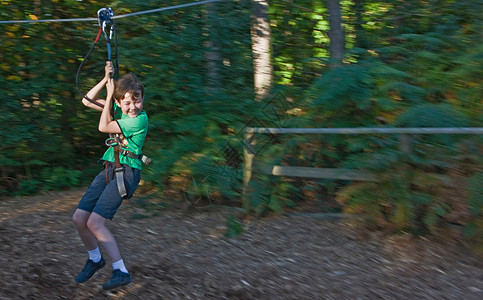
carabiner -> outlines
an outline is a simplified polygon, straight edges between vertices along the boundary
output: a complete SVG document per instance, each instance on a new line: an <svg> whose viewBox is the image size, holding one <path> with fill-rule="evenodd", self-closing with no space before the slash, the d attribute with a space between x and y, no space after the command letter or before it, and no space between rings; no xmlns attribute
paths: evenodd
<svg viewBox="0 0 483 300"><path fill-rule="evenodd" d="M118 142L116 138L111 137L107 139L106 138L105 145L109 147L116 146L118 145Z"/></svg>

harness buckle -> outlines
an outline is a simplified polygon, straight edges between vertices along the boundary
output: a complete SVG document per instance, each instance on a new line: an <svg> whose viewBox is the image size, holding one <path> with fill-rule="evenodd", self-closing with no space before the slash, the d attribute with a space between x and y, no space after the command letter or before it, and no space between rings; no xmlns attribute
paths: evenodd
<svg viewBox="0 0 483 300"><path fill-rule="evenodd" d="M144 155L141 155L141 161L145 164L147 165L152 161L151 158L148 157Z"/></svg>

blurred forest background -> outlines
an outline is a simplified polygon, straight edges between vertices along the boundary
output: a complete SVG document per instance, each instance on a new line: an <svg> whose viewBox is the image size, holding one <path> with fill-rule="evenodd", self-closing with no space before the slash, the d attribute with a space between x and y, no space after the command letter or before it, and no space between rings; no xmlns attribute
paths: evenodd
<svg viewBox="0 0 483 300"><path fill-rule="evenodd" d="M154 160L144 170L141 191L152 196L138 202L153 212L165 205L162 199L173 197L198 205L220 204L242 206L241 192L243 132L244 127L483 127L483 0L343 0L227 0L212 3L114 20L117 36L120 73L135 72L146 86L145 107L151 124L143 152ZM462 224L469 239L483 239L483 141L481 135L430 135L414 137L411 154L400 151L397 135L353 135L291 136L268 137L260 158L265 162L312 167L340 167L369 170L378 175L379 183L259 176L253 182L249 199L243 206L258 215L301 208L309 203L321 212L363 212L373 227L427 233L443 224ZM99 114L84 107L75 85L77 68L92 45L99 28L96 22L1 24L0 78L2 109L0 115L0 196L8 197L87 185L101 167L96 162L105 150L105 136L97 131ZM78 18L95 18L98 8L111 7L116 15L187 3L191 1L147 1L0 0L0 20L32 20ZM85 92L103 77L103 67L107 58L105 41L102 37L79 74L80 89Z"/></svg>

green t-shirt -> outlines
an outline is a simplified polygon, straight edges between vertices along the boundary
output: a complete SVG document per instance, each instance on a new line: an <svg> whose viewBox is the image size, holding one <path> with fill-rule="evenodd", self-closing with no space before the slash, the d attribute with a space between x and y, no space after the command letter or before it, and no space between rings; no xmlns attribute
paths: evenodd
<svg viewBox="0 0 483 300"><path fill-rule="evenodd" d="M141 112L134 118L124 115L119 107L114 102L114 117L122 130L122 134L120 136L122 142L121 145L121 149L127 150L139 156L142 152L142 149L148 128L148 117L144 110ZM142 163L140 159L134 159L124 155L119 155L120 163L129 165L131 168L142 169ZM114 162L114 147L110 147L103 155L102 159L106 161Z"/></svg>

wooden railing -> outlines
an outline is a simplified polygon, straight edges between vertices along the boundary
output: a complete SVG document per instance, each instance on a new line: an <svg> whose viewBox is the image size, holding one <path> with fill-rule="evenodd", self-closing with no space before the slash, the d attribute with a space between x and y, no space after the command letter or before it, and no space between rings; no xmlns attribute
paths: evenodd
<svg viewBox="0 0 483 300"><path fill-rule="evenodd" d="M359 170L336 168L316 168L293 166L283 166L260 164L254 165L254 160L256 152L256 143L255 134L344 134L348 135L369 134L395 134L399 135L400 146L401 151L411 153L412 135L427 134L483 134L483 127L439 128L257 128L247 127L244 131L245 136L244 147L243 191L243 194L245 194L253 172L278 176L286 176L316 178L338 179L360 181L377 181L377 178L371 173L363 170Z"/></svg>

